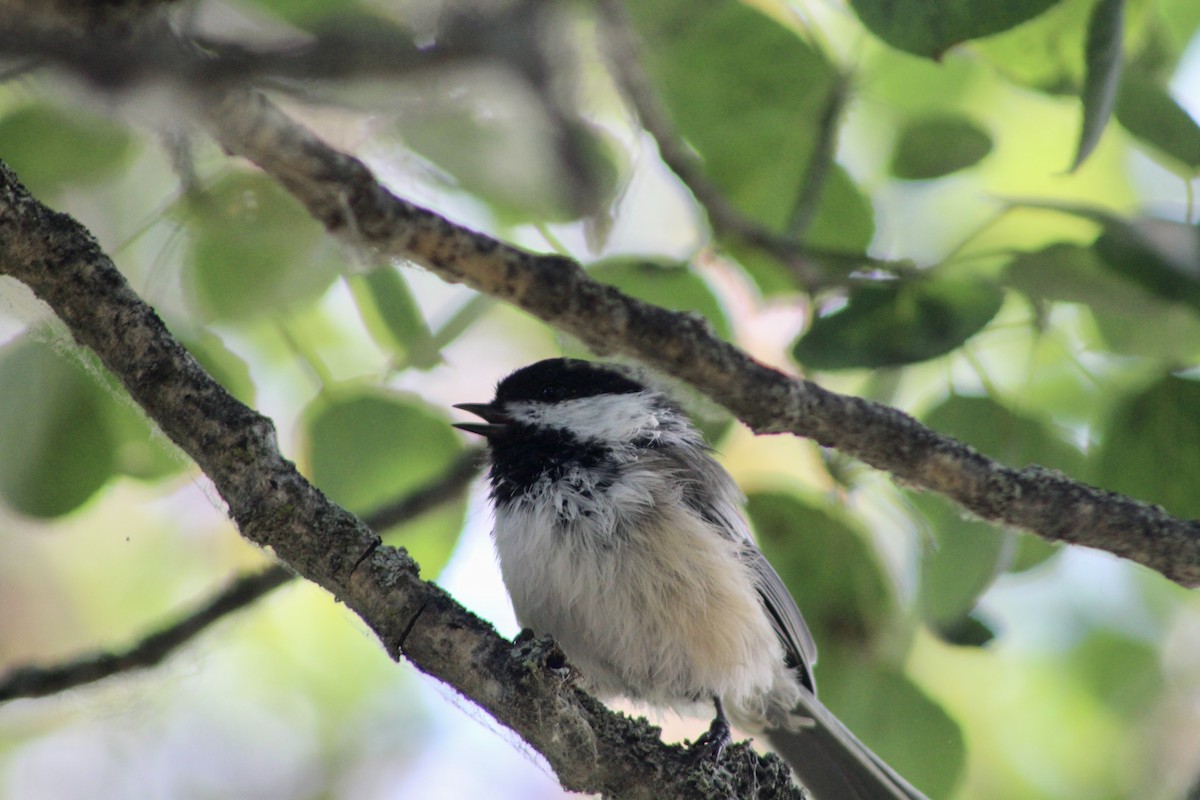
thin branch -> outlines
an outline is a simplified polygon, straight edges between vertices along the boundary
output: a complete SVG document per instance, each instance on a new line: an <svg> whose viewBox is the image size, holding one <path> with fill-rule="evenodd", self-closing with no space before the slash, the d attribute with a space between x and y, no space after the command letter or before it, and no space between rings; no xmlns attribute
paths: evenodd
<svg viewBox="0 0 1200 800"><path fill-rule="evenodd" d="M798 235L807 224L800 213L812 199L809 193L819 192L824 182L822 159L831 154L837 138L828 130L814 153L805 187L792 218L792 230L785 234L775 232L735 208L707 175L698 157L684 142L642 65L641 46L620 0L601 0L597 5L603 25L609 66L622 92L633 107L642 126L655 140L661 159L690 191L705 211L714 231L742 242L777 260L790 270L800 286L810 293L826 287L844 285L853 270L868 268L887 271L907 271L912 265L877 259L866 255L809 247ZM837 95L830 97L825 116L835 118L841 108ZM824 125L835 127L833 120Z"/></svg>
<svg viewBox="0 0 1200 800"><path fill-rule="evenodd" d="M485 452L480 448L474 447L462 452L442 475L391 503L384 505L364 517L364 522L374 530L385 531L403 522L407 522L428 511L460 497L474 478L480 473Z"/></svg>
<svg viewBox="0 0 1200 800"><path fill-rule="evenodd" d="M17 698L41 697L100 680L116 674L156 666L172 653L221 618L252 603L295 576L281 565L273 565L258 572L236 578L223 589L178 621L151 634L123 652L100 651L50 666L27 665L14 668L0 678L0 703Z"/></svg>
<svg viewBox="0 0 1200 800"><path fill-rule="evenodd" d="M177 620L148 635L122 652L100 651L48 666L24 665L13 668L0 677L0 703L16 698L45 696L104 679L120 673L157 666L168 656L222 618L247 607L269 592L296 577L291 571L277 564L232 580L222 589ZM463 452L442 475L364 518L364 522L375 530L383 530L411 520L428 511L462 496L469 484L479 472L482 453L477 447Z"/></svg>
<svg viewBox="0 0 1200 800"><path fill-rule="evenodd" d="M481 57L486 54L478 41L463 42L455 47L417 48L410 32L379 26L335 29L291 43L252 46L214 39L191 39L186 47L164 23L150 34L133 37L96 32L86 35L76 29L29 26L10 19L0 21L0 53L8 57L61 65L108 92L162 84L173 85L182 97L191 92L266 80L279 87L295 81L338 81L353 78L395 77L456 61Z"/></svg>
<svg viewBox="0 0 1200 800"><path fill-rule="evenodd" d="M262 96L244 91L211 105L207 123L227 151L246 157L278 180L333 234L385 256L426 267L449 282L461 283L510 303L576 337L599 355L625 354L691 384L728 409L758 434L792 433L839 450L892 475L904 484L942 493L983 519L1036 533L1049 540L1094 547L1136 561L1187 587L1200 585L1200 522L1175 519L1159 507L1086 485L1036 465L1014 470L947 436L940 435L898 410L857 397L842 395L767 367L716 336L704 321L638 301L590 278L579 264L561 256L531 254L460 226L391 194L360 160L332 148L287 117Z"/></svg>
<svg viewBox="0 0 1200 800"><path fill-rule="evenodd" d="M846 76L839 76L826 97L817 129L817 136L801 188L794 207L789 215L786 230L790 237L801 240L816 218L822 196L835 163L839 132L847 96L849 80Z"/></svg>

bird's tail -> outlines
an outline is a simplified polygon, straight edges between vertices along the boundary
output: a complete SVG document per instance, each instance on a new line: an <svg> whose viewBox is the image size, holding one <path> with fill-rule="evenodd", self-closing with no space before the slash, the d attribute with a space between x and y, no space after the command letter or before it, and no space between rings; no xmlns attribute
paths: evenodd
<svg viewBox="0 0 1200 800"><path fill-rule="evenodd" d="M925 796L865 746L807 689L802 689L802 696L794 716L807 720L791 729L767 729L765 733L772 746L790 765L804 786L819 800L928 800Z"/></svg>

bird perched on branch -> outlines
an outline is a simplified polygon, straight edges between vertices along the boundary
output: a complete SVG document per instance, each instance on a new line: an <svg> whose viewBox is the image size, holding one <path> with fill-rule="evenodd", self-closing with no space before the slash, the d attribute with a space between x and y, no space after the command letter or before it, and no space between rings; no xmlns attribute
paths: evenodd
<svg viewBox="0 0 1200 800"><path fill-rule="evenodd" d="M518 622L536 632L552 634L593 692L686 711L701 703L712 703L717 716L699 744L701 755L717 758L730 737L730 721L748 731L762 731L818 800L924 800L924 796L868 749L817 698L812 670L817 648L793 598L755 543L743 513L744 497L730 475L713 459L700 433L678 407L623 368L558 357L522 368L500 382L492 402L455 405L483 420L455 426L486 438L490 446L490 488L495 510L494 544Z"/></svg>

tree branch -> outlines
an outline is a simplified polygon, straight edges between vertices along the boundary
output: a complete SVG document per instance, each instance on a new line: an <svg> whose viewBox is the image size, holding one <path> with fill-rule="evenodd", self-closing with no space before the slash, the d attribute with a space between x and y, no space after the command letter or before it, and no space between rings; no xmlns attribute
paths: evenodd
<svg viewBox="0 0 1200 800"><path fill-rule="evenodd" d="M578 338L599 355L628 355L689 383L728 409L758 434L793 433L849 454L906 484L944 494L980 518L1036 533L1047 539L1101 549L1143 564L1186 587L1200 586L1200 522L1175 519L1159 507L1079 483L1058 472L1034 465L1012 470L949 437L938 434L898 410L860 398L838 394L760 364L738 348L718 338L703 320L638 301L591 279L577 262L559 256L532 254L468 230L390 193L360 160L331 148L255 92L233 92L208 108L207 124L226 150L254 162L288 189L332 233L382 256L422 265L451 283L461 283L508 302Z"/></svg>
<svg viewBox="0 0 1200 800"><path fill-rule="evenodd" d="M272 550L289 568L330 591L369 625L395 660L402 656L472 700L544 755L565 788L627 798L803 797L781 759L756 755L746 743L731 750L719 770L712 765L697 767L689 751L663 743L656 728L613 712L573 685L561 652L547 639L506 641L437 586L419 579L417 566L403 550L385 546L362 521L330 502L279 454L271 422L237 401L215 382L168 332L154 310L140 300L91 235L69 216L51 211L30 196L8 167L0 163L0 271L25 283L63 320L79 343L92 349L160 428L208 474L245 538Z"/></svg>
<svg viewBox="0 0 1200 800"><path fill-rule="evenodd" d="M252 574L239 576L180 620L147 636L124 652L96 652L50 666L24 665L10 670L0 678L0 703L17 698L41 697L100 680L119 673L156 666L170 654L221 618L252 603L295 577L282 565L273 565Z"/></svg>
<svg viewBox="0 0 1200 800"><path fill-rule="evenodd" d="M281 565L274 565L256 572L237 577L176 621L148 635L123 652L98 651L50 666L22 665L11 669L0 678L0 703L16 698L46 696L85 684L99 681L120 673L157 666L168 656L220 619L244 608L297 576ZM477 447L465 451L441 476L363 518L365 523L374 530L383 530L411 520L428 511L461 496L480 469L482 451Z"/></svg>

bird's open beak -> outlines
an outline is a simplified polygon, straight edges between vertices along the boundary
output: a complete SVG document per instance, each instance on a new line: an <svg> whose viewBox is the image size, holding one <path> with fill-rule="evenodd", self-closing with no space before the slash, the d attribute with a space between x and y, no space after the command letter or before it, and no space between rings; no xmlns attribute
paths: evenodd
<svg viewBox="0 0 1200 800"><path fill-rule="evenodd" d="M512 419L500 409L493 405L484 403L463 403L454 405L453 408L459 409L475 415L483 419L486 423L454 423L453 427L486 437L495 436L505 431Z"/></svg>

